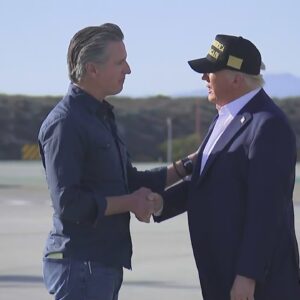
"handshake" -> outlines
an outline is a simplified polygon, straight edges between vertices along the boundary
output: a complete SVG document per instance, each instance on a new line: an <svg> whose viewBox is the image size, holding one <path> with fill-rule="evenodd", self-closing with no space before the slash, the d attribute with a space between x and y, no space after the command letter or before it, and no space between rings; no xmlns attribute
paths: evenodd
<svg viewBox="0 0 300 300"><path fill-rule="evenodd" d="M150 189L143 187L139 189L130 194L131 198L131 207L130 211L134 213L137 219L142 222L149 223L150 223L150 219L152 214L157 212L160 211L163 205L163 200L162 196L158 194L153 192Z"/></svg>

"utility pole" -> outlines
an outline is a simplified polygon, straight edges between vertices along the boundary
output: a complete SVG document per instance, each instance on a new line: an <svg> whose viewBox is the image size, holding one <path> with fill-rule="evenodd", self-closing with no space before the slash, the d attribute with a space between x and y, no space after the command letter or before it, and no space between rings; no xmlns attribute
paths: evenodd
<svg viewBox="0 0 300 300"><path fill-rule="evenodd" d="M172 120L169 116L166 120L167 126L167 162L172 162Z"/></svg>

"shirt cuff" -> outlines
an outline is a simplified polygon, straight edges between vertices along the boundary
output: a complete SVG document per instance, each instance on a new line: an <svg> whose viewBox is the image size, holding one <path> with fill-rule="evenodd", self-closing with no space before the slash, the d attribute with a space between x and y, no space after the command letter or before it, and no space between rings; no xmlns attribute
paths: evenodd
<svg viewBox="0 0 300 300"><path fill-rule="evenodd" d="M164 206L164 203L162 202L161 208L156 212L153 213L154 216L157 217L161 216Z"/></svg>

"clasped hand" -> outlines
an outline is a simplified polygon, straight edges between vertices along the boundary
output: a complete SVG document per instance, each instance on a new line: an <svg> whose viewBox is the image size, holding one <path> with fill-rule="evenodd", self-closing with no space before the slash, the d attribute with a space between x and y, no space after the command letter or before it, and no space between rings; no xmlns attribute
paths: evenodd
<svg viewBox="0 0 300 300"><path fill-rule="evenodd" d="M138 220L142 222L149 223L150 223L150 219L152 214L158 211L159 211L162 206L163 200L161 196L161 195L152 192L150 189L142 187L131 194L133 198L133 206L132 211L135 215Z"/></svg>

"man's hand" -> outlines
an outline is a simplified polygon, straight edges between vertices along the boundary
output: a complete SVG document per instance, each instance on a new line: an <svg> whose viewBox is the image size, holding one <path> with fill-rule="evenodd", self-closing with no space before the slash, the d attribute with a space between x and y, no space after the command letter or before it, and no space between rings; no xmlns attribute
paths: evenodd
<svg viewBox="0 0 300 300"><path fill-rule="evenodd" d="M198 149L197 151L188 155L188 158L192 160L193 162L193 166L195 167L197 161L198 155Z"/></svg>
<svg viewBox="0 0 300 300"><path fill-rule="evenodd" d="M234 281L230 294L231 300L254 300L255 282L255 280L239 275L237 275Z"/></svg>
<svg viewBox="0 0 300 300"><path fill-rule="evenodd" d="M132 205L131 210L135 215L138 220L142 222L150 223L150 219L155 210L155 205L156 201L154 200L148 200L150 199L148 197L152 194L153 194L151 190L147 188L142 187L134 192L130 195L132 198ZM151 198L154 196L149 197Z"/></svg>
<svg viewBox="0 0 300 300"><path fill-rule="evenodd" d="M149 194L147 198L148 198L148 200L153 202L154 208L154 215L157 214L157 213L162 211L163 205L163 199L161 195L156 193L152 193L150 194Z"/></svg>

